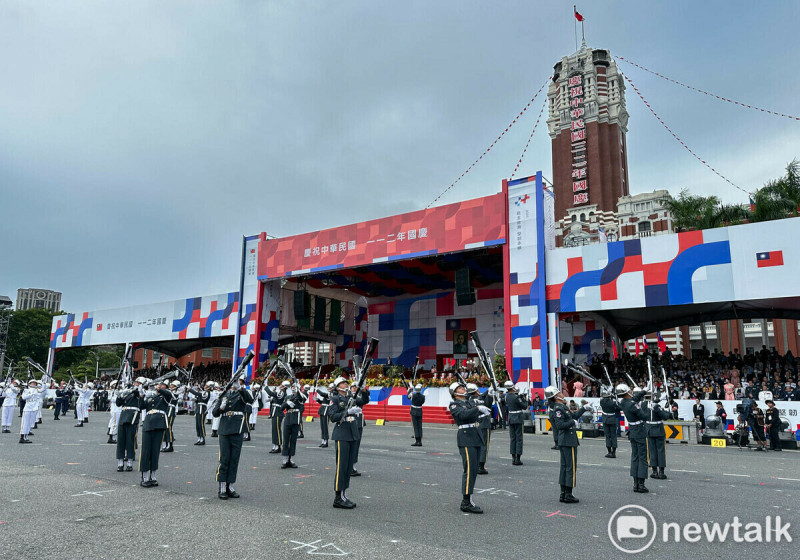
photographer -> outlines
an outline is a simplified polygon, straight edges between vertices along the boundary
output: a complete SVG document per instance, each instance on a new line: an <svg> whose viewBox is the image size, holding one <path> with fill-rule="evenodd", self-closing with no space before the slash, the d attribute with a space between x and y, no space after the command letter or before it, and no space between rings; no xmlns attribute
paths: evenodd
<svg viewBox="0 0 800 560"><path fill-rule="evenodd" d="M764 426L764 416L762 411L756 406L756 402L753 398L753 388L748 388L745 393L741 405L737 405L737 410L740 414L743 420L750 428L757 445L756 451L766 451L766 447L763 428Z"/></svg>
<svg viewBox="0 0 800 560"><path fill-rule="evenodd" d="M766 403L768 407L765 416L765 424L769 433L770 445L770 450L781 451L780 435L781 426L781 422L779 414L779 410L775 407L775 403L771 400L767 400Z"/></svg>

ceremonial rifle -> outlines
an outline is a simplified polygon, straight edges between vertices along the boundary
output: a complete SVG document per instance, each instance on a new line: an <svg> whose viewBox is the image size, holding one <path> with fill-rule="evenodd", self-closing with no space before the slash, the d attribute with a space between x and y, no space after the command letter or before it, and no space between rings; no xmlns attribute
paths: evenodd
<svg viewBox="0 0 800 560"><path fill-rule="evenodd" d="M472 331L470 334L471 339L476 350L482 367L489 377L495 396L499 403L500 389L495 373L493 365L480 341L477 331Z"/></svg>
<svg viewBox="0 0 800 560"><path fill-rule="evenodd" d="M373 359L372 357L378 345L379 340L375 338L370 338L368 342L364 357L363 362L357 354L353 360L357 378L356 392L350 394L346 408L347 411L354 406L358 397L363 390L366 383L367 376Z"/></svg>
<svg viewBox="0 0 800 560"><path fill-rule="evenodd" d="M115 386L116 388L119 384L119 382L124 374L127 368L129 360L131 356L133 345L128 344L121 364L120 369L114 381L116 381ZM123 385L125 384L123 379Z"/></svg>
<svg viewBox="0 0 800 560"><path fill-rule="evenodd" d="M416 385L416 379L418 370L420 367L419 360L420 362L419 356L416 356L415 362L412 373L412 385Z"/></svg>
<svg viewBox="0 0 800 560"><path fill-rule="evenodd" d="M225 394L239 377L241 373L248 365L255 355L254 351L250 350L244 358L242 362L238 367L231 378L221 392L221 396Z"/></svg>

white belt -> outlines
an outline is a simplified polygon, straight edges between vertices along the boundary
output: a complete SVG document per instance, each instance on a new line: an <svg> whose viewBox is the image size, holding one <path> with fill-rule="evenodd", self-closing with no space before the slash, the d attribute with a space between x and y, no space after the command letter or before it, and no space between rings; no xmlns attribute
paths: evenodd
<svg viewBox="0 0 800 560"><path fill-rule="evenodd" d="M292 409L286 409L285 412L288 413L298 412L300 410L295 408L294 408Z"/></svg>
<svg viewBox="0 0 800 560"><path fill-rule="evenodd" d="M159 414L167 416L165 415L168 414L164 411L156 409L152 409L154 410L148 410L146 413L146 415L155 414Z"/></svg>
<svg viewBox="0 0 800 560"><path fill-rule="evenodd" d="M421 406L409 405L412 407L410 408L420 409L423 407Z"/></svg>
<svg viewBox="0 0 800 560"><path fill-rule="evenodd" d="M239 411L229 411L231 412L227 412L223 413L223 416L243 416L244 414L243 412Z"/></svg>
<svg viewBox="0 0 800 560"><path fill-rule="evenodd" d="M469 424L460 425L459 424L458 429L478 428L478 424L476 423L473 423Z"/></svg>
<svg viewBox="0 0 800 560"><path fill-rule="evenodd" d="M650 425L654 425L663 424L663 422L661 421L647 421L646 423Z"/></svg>
<svg viewBox="0 0 800 560"><path fill-rule="evenodd" d="M141 410L137 407L122 407L119 409L124 411L127 410L133 410L137 411Z"/></svg>
<svg viewBox="0 0 800 560"><path fill-rule="evenodd" d="M352 416L348 416L343 419L343 421L350 422L352 422L356 420L356 417Z"/></svg>
<svg viewBox="0 0 800 560"><path fill-rule="evenodd" d="M639 425L643 423L643 421L637 421L635 422L628 422L629 427L630 426Z"/></svg>
<svg viewBox="0 0 800 560"><path fill-rule="evenodd" d="M510 414L517 413L521 413L526 411L522 410L516 410L514 411L509 411Z"/></svg>

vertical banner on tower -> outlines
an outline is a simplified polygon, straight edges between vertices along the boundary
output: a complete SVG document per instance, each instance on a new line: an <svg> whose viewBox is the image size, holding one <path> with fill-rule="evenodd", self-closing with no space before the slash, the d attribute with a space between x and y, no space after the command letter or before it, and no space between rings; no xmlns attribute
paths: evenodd
<svg viewBox="0 0 800 560"><path fill-rule="evenodd" d="M545 299L545 274L544 193L541 171L534 176L503 182L503 189L508 198L508 241L505 247L505 289L507 368L514 382L529 382L539 394L544 386L543 371L548 371L547 326Z"/></svg>

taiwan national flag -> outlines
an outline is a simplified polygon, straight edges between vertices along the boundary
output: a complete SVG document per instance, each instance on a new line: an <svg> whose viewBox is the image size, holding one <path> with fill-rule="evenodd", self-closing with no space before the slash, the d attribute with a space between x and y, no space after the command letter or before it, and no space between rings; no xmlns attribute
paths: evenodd
<svg viewBox="0 0 800 560"><path fill-rule="evenodd" d="M640 352L641 352L640 341L638 337L635 340L635 355L638 356L639 356Z"/></svg>
<svg viewBox="0 0 800 560"><path fill-rule="evenodd" d="M649 346L647 342L646 337L642 337L642 342L643 350L646 352L650 351L649 350Z"/></svg>
<svg viewBox="0 0 800 560"><path fill-rule="evenodd" d="M659 350L662 354L666 351L667 347L666 343L662 337L660 331L658 331L657 334L657 341Z"/></svg>
<svg viewBox="0 0 800 560"><path fill-rule="evenodd" d="M781 266L784 264L782 251L772 251L770 252L762 252L756 254L757 266L760 268L764 267Z"/></svg>
<svg viewBox="0 0 800 560"><path fill-rule="evenodd" d="M618 352L616 343L614 339L612 339L612 347L614 361L618 359Z"/></svg>

